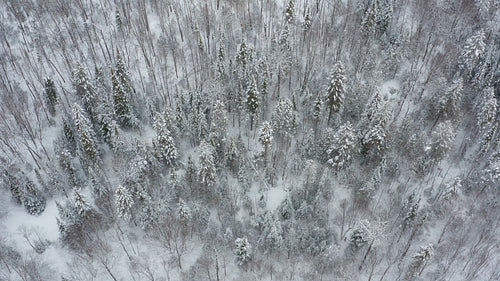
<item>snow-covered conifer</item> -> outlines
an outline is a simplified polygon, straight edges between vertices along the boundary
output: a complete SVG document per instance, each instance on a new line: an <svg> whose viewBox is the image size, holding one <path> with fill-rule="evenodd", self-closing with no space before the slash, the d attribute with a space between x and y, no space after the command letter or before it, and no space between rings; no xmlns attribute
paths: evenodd
<svg viewBox="0 0 500 281"><path fill-rule="evenodd" d="M495 96L493 87L489 87L483 90L482 101L479 106L477 114L477 124L480 130L484 132L485 131L492 126L497 114L498 102Z"/></svg>
<svg viewBox="0 0 500 281"><path fill-rule="evenodd" d="M284 137L292 137L295 131L296 125L296 113L293 108L293 103L288 99L284 100L281 100L276 106L272 115L272 121L273 129L274 133Z"/></svg>
<svg viewBox="0 0 500 281"><path fill-rule="evenodd" d="M200 166L198 173L199 178L201 183L207 186L213 185L215 183L216 179L215 153L214 147L209 143L203 140L200 146L200 158L199 162Z"/></svg>
<svg viewBox="0 0 500 281"><path fill-rule="evenodd" d="M268 152L269 148L272 144L273 138L273 129L271 123L267 121L264 121L261 127L259 132L259 136L258 140L264 148L264 156L267 157Z"/></svg>
<svg viewBox="0 0 500 281"><path fill-rule="evenodd" d="M361 24L361 28L364 34L364 35L369 36L374 34L375 32L375 28L377 27L378 9L377 2L376 0L372 0L371 3L365 13L362 20Z"/></svg>
<svg viewBox="0 0 500 281"><path fill-rule="evenodd" d="M179 199L177 213L180 220L182 222L185 224L186 224L190 221L192 216L191 211L191 210L187 204L181 199Z"/></svg>
<svg viewBox="0 0 500 281"><path fill-rule="evenodd" d="M251 125L250 129L253 130L253 124L254 118L258 111L259 105L259 93L257 89L256 83L254 78L252 78L252 81L247 92L246 102L248 113L249 111Z"/></svg>
<svg viewBox="0 0 500 281"><path fill-rule="evenodd" d="M95 133L92 128L90 122L82 108L77 104L73 104L73 120L75 125L75 129L78 136L78 140L79 146L84 155L89 161L94 162L98 159L99 153L97 147L97 143L95 137Z"/></svg>
<svg viewBox="0 0 500 281"><path fill-rule="evenodd" d="M91 209L90 205L89 204L79 190L75 189L74 188L72 196L72 200L74 205L74 210L79 217L82 217L87 211Z"/></svg>
<svg viewBox="0 0 500 281"><path fill-rule="evenodd" d="M79 97L84 108L87 113L90 117L92 119L96 117L95 111L96 105L96 95L94 87L91 82L90 78L88 77L87 70L83 65L77 62L77 67L74 73L73 81L76 92L77 97Z"/></svg>
<svg viewBox="0 0 500 281"><path fill-rule="evenodd" d="M285 11L285 20L287 24L293 23L295 16L294 0L290 0L288 3L287 7Z"/></svg>
<svg viewBox="0 0 500 281"><path fill-rule="evenodd" d="M328 156L327 163L334 169L339 170L345 168L349 163L356 148L357 140L356 133L349 121L341 126L334 136L333 145L327 150Z"/></svg>
<svg viewBox="0 0 500 281"><path fill-rule="evenodd" d="M117 206L119 216L125 219L125 220L129 220L131 216L132 208L134 204L134 201L131 193L128 188L122 185L119 185L115 191L115 195Z"/></svg>
<svg viewBox="0 0 500 281"><path fill-rule="evenodd" d="M451 121L444 121L446 122L439 123L436 127L431 134L428 152L430 156L433 160L438 161L442 160L452 148L455 141L455 133Z"/></svg>
<svg viewBox="0 0 500 281"><path fill-rule="evenodd" d="M213 115L211 121L211 131L216 135L219 140L224 141L226 140L228 123L227 114L224 103L219 99L217 99L213 107Z"/></svg>
<svg viewBox="0 0 500 281"><path fill-rule="evenodd" d="M448 119L456 117L460 109L461 101L462 98L463 82L462 78L458 78L452 82L452 83L443 94L439 96L436 103L438 118L442 117L443 118Z"/></svg>
<svg viewBox="0 0 500 281"><path fill-rule="evenodd" d="M242 41L239 48L239 51L236 57L236 62L242 66L244 68L246 67L248 60L248 53L245 39L242 39Z"/></svg>
<svg viewBox="0 0 500 281"><path fill-rule="evenodd" d="M309 31L312 25L312 21L311 17L309 13L307 13L305 17L303 27L305 32Z"/></svg>
<svg viewBox="0 0 500 281"><path fill-rule="evenodd" d="M44 79L44 90L45 102L49 112L52 116L55 116L56 110L56 104L57 106L59 100L58 99L57 93L54 84L54 82L48 77Z"/></svg>
<svg viewBox="0 0 500 281"><path fill-rule="evenodd" d="M327 99L327 103L329 111L328 122L329 123L331 118L333 114L339 111L344 101L345 93L345 80L344 67L342 63L338 62L334 67L332 72L330 76L330 80L328 86L326 90Z"/></svg>
<svg viewBox="0 0 500 281"><path fill-rule="evenodd" d="M235 250L236 260L239 266L244 266L251 260L252 248L250 244L247 239L248 238L237 238L235 241Z"/></svg>
<svg viewBox="0 0 500 281"><path fill-rule="evenodd" d="M168 165L172 164L176 160L177 156L177 151L176 147L175 142L170 132L167 127L167 123L165 119L163 114L157 113L153 120L153 127L156 132L156 138L153 142L153 144L157 157L163 161Z"/></svg>
<svg viewBox="0 0 500 281"><path fill-rule="evenodd" d="M467 40L461 55L462 66L468 75L472 75L477 65L484 54L486 49L485 38L486 36L484 30L480 30L469 38Z"/></svg>

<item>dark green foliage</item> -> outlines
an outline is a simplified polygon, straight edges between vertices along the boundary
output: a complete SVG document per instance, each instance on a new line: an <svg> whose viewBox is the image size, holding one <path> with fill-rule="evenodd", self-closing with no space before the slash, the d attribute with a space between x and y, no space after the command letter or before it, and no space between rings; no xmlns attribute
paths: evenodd
<svg viewBox="0 0 500 281"><path fill-rule="evenodd" d="M50 78L45 78L44 83L44 89L46 105L50 114L55 117L56 111L56 106L58 103L58 98L54 83Z"/></svg>

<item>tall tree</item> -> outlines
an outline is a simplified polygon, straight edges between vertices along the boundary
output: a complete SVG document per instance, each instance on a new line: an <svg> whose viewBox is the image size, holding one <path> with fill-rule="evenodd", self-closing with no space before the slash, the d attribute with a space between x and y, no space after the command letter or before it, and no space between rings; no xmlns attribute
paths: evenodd
<svg viewBox="0 0 500 281"><path fill-rule="evenodd" d="M484 30L480 30L472 36L467 40L461 55L462 64L461 64L467 75L474 76L474 72L485 52L486 47L485 40L485 34Z"/></svg>
<svg viewBox="0 0 500 281"><path fill-rule="evenodd" d="M82 108L77 104L73 104L73 120L75 125L75 129L78 136L78 141L79 147L86 159L92 163L98 160L99 154L96 141L95 134L93 130L90 122Z"/></svg>
<svg viewBox="0 0 500 281"><path fill-rule="evenodd" d="M172 164L176 160L177 156L177 151L174 139L171 134L171 133L167 127L167 123L165 119L164 114L157 113L153 120L153 127L156 132L156 138L153 142L153 146L155 150L157 157L168 165Z"/></svg>
<svg viewBox="0 0 500 281"><path fill-rule="evenodd" d="M138 122L132 111L129 100L129 97L131 93L131 89L130 81L127 68L118 51L117 56L115 70L111 70L112 79L113 97L113 102L115 114L119 125L123 128L129 128L136 127Z"/></svg>
<svg viewBox="0 0 500 281"><path fill-rule="evenodd" d="M463 82L462 78L456 78L451 84L442 95L437 97L436 108L437 106L437 119L439 120L440 118L449 119L456 117L459 112L461 104L462 98Z"/></svg>
<svg viewBox="0 0 500 281"><path fill-rule="evenodd" d="M285 20L287 24L290 24L294 22L295 16L294 0L290 0L288 3L287 7L284 14L285 14Z"/></svg>
<svg viewBox="0 0 500 281"><path fill-rule="evenodd" d="M87 72L87 70L81 63L77 62L75 71L73 75L73 81L77 97L79 98L92 123L94 123L94 119L96 118L96 114L95 110L97 105L96 100L96 94L94 86L92 84Z"/></svg>
<svg viewBox="0 0 500 281"><path fill-rule="evenodd" d="M259 91L258 93L257 88L254 77L253 79L252 77L252 81L247 92L247 97L246 102L248 111L250 115L250 125L251 125L250 129L253 130L253 126L254 118L258 111L259 105Z"/></svg>
<svg viewBox="0 0 500 281"><path fill-rule="evenodd" d="M54 83L51 79L47 77L47 78L44 79L44 89L45 99L46 105L50 114L54 117L56 113L56 106L58 103L58 98Z"/></svg>
<svg viewBox="0 0 500 281"><path fill-rule="evenodd" d="M206 186L210 186L214 184L216 180L215 152L214 147L209 143L204 140L200 145L200 160L199 158L200 168L198 172L199 179L200 177L200 182Z"/></svg>
<svg viewBox="0 0 500 281"><path fill-rule="evenodd" d="M127 221L131 218L132 212L132 208L134 204L134 201L131 193L128 188L122 185L119 185L116 190L115 193L118 215L123 218Z"/></svg>
<svg viewBox="0 0 500 281"><path fill-rule="evenodd" d="M251 260L252 248L249 242L248 242L247 238L237 238L235 241L235 250L236 260L239 266L244 266Z"/></svg>
<svg viewBox="0 0 500 281"><path fill-rule="evenodd" d="M334 67L330 77L330 81L328 86L326 90L327 94L327 102L329 111L328 120L328 124L329 124L333 113L335 113L339 111L344 101L345 93L345 80L344 67L342 63L338 62Z"/></svg>
<svg viewBox="0 0 500 281"><path fill-rule="evenodd" d="M328 156L327 162L332 168L336 170L340 170L346 167L350 163L352 156L356 149L357 139L356 134L350 122L346 122L348 123L342 125L336 133L333 140L333 145L327 150Z"/></svg>

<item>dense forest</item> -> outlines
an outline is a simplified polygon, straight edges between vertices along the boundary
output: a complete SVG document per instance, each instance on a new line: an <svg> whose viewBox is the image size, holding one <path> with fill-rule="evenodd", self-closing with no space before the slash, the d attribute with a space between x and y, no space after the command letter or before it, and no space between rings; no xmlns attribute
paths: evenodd
<svg viewBox="0 0 500 281"><path fill-rule="evenodd" d="M500 280L500 109L500 0L253 0L72 0L0 0L0 280L135 280Z"/></svg>

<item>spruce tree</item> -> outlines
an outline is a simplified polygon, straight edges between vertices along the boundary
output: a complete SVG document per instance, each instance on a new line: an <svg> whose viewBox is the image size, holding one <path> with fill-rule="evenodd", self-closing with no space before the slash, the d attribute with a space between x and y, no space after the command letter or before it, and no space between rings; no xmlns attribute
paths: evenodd
<svg viewBox="0 0 500 281"><path fill-rule="evenodd" d="M345 80L344 67L342 63L338 62L334 67L330 77L330 81L328 86L326 90L327 94L327 103L329 111L328 122L329 124L333 113L335 113L339 111L344 101L345 95Z"/></svg>
<svg viewBox="0 0 500 281"><path fill-rule="evenodd" d="M58 103L58 98L54 83L51 79L47 77L47 78L44 79L44 89L45 99L46 105L50 114L54 117L56 113L56 106Z"/></svg>
<svg viewBox="0 0 500 281"><path fill-rule="evenodd" d="M361 123L362 123L361 135L360 139L362 144L362 151L364 155L375 157L380 157L385 149L387 136L386 126L391 117L386 104L383 100L379 92L375 92L366 106L363 115Z"/></svg>
<svg viewBox="0 0 500 281"><path fill-rule="evenodd" d="M248 61L248 53L245 39L242 39L242 41L239 48L239 51L236 57L236 62L244 69L245 69Z"/></svg>
<svg viewBox="0 0 500 281"><path fill-rule="evenodd" d="M134 206L134 201L131 193L128 188L122 185L119 185L116 190L115 193L116 203L117 205L118 215L123 218L127 221L131 218L132 210L133 204Z"/></svg>
<svg viewBox="0 0 500 281"><path fill-rule="evenodd" d="M486 47L485 40L485 34L484 30L480 30L468 39L467 40L461 55L461 65L464 70L466 74L472 77L479 63L485 52Z"/></svg>
<svg viewBox="0 0 500 281"><path fill-rule="evenodd" d="M451 121L444 121L446 122L439 123L436 127L432 132L430 138L430 142L428 146L429 149L428 152L430 156L433 161L437 162L443 159L453 147L455 140L455 132L453 127Z"/></svg>
<svg viewBox="0 0 500 281"><path fill-rule="evenodd" d="M250 119L251 125L250 129L253 130L253 124L254 118L258 111L259 105L259 92L257 91L257 87L255 81L252 77L252 81L250 86L247 92L247 100L246 98L247 109L250 115Z"/></svg>
<svg viewBox="0 0 500 281"><path fill-rule="evenodd" d="M308 12L305 17L303 27L305 32L309 31L312 25L312 20L310 16L309 12Z"/></svg>
<svg viewBox="0 0 500 281"><path fill-rule="evenodd" d="M244 266L251 260L252 248L250 244L247 239L248 238L237 238L235 241L235 250L236 260L238 265L243 267Z"/></svg>
<svg viewBox="0 0 500 281"><path fill-rule="evenodd" d="M217 71L220 79L223 79L225 76L225 59L224 44L223 40L220 40L219 42L219 46L217 64Z"/></svg>
<svg viewBox="0 0 500 281"><path fill-rule="evenodd" d="M295 15L294 0L290 0L288 3L287 7L285 11L285 22L289 24L294 22Z"/></svg>
<svg viewBox="0 0 500 281"><path fill-rule="evenodd" d="M336 170L340 170L346 167L350 162L354 152L356 148L357 140L356 134L350 122L346 122L348 123L342 125L336 133L333 140L333 145L327 150L328 156L327 162L332 168Z"/></svg>
<svg viewBox="0 0 500 281"><path fill-rule="evenodd" d="M116 70L111 69L112 82L113 96L113 101L114 111L119 125L123 128L132 128L137 126L137 121L132 111L129 100L129 96L131 93L131 89L130 81L127 69L125 64L118 51L116 62Z"/></svg>
<svg viewBox="0 0 500 281"><path fill-rule="evenodd" d="M157 113L153 120L153 127L156 132L156 138L153 142L153 146L155 150L157 158L163 161L168 165L172 164L176 160L177 156L177 151L176 147L175 142L170 132L167 127L167 123L163 114Z"/></svg>
<svg viewBox="0 0 500 281"><path fill-rule="evenodd" d="M450 86L446 90L443 95L439 96L438 97L436 105L438 114L437 119L443 118L446 119L451 119L457 116L459 112L461 103L462 96L463 84L462 78L457 78L459 79L454 80Z"/></svg>
<svg viewBox="0 0 500 281"><path fill-rule="evenodd" d="M209 143L204 140L200 145L200 160L199 158L200 167L198 173L199 178L201 183L206 186L210 186L214 184L216 180L215 154L215 150L213 146Z"/></svg>
<svg viewBox="0 0 500 281"><path fill-rule="evenodd" d="M490 128L494 123L497 114L498 104L496 97L495 99L494 88L490 87L483 90L482 100L480 103L477 114L477 124L479 129L483 132Z"/></svg>
<svg viewBox="0 0 500 281"><path fill-rule="evenodd" d="M73 120L75 125L75 129L78 136L78 141L79 147L86 159L87 159L91 162L95 162L99 156L95 134L91 126L90 122L86 116L82 108L78 104L74 104L73 109Z"/></svg>
<svg viewBox="0 0 500 281"><path fill-rule="evenodd" d="M371 3L365 13L362 20L361 24L361 28L364 36L368 37L374 35L376 30L377 25L378 11L378 7L377 2L376 0L372 0Z"/></svg>
<svg viewBox="0 0 500 281"><path fill-rule="evenodd" d="M74 73L73 81L76 93L80 100L92 123L96 117L96 113L95 110L97 106L96 95L95 89L91 82L90 78L88 77L87 70L83 65L77 62L77 67Z"/></svg>
<svg viewBox="0 0 500 281"><path fill-rule="evenodd" d="M219 99L217 99L213 107L213 114L211 122L211 130L214 135L221 141L225 141L227 136L227 128L228 124L227 115L224 103Z"/></svg>
<svg viewBox="0 0 500 281"><path fill-rule="evenodd" d="M281 137L285 137L289 138L292 137L295 132L296 126L296 113L293 108L293 104L291 100L287 99L285 100L281 100L276 106L272 115L272 121L273 129L274 133Z"/></svg>

